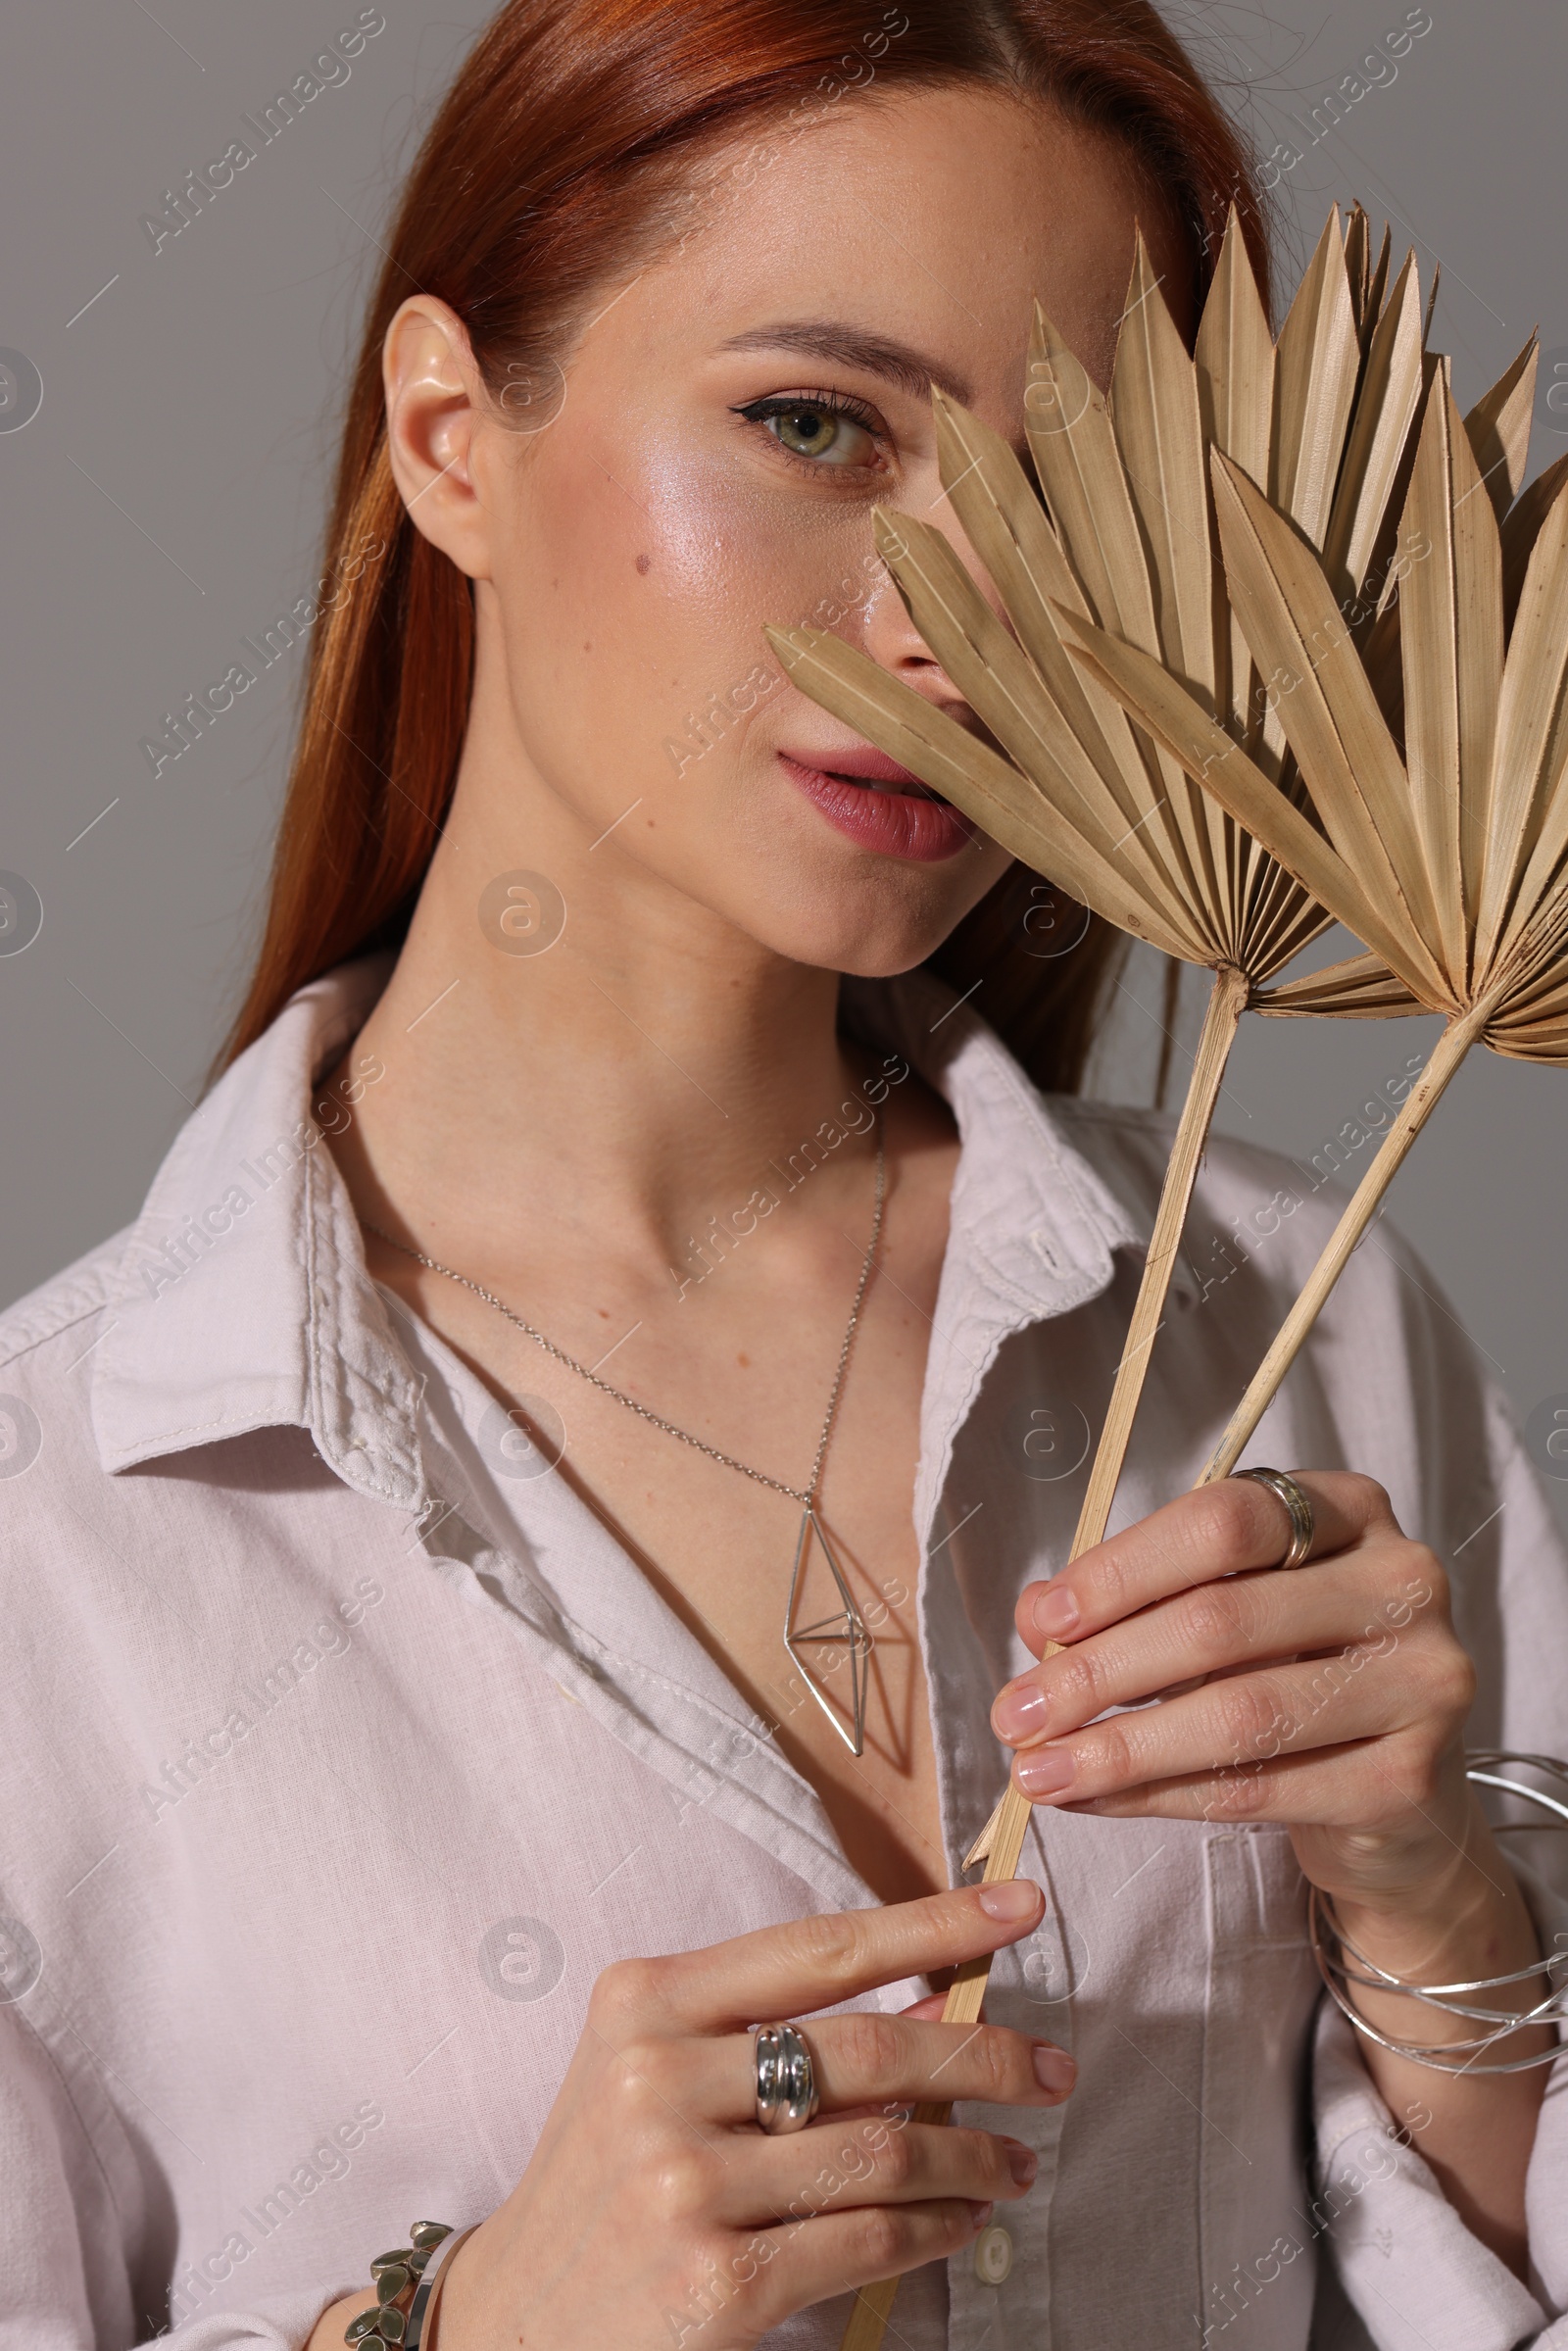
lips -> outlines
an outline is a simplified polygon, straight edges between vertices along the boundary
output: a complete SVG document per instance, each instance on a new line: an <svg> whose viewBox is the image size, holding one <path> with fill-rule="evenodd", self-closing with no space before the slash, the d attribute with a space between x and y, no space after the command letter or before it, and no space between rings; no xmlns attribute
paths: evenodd
<svg viewBox="0 0 1568 2351"><path fill-rule="evenodd" d="M975 828L961 813L927 789L911 772L870 746L858 743L799 756L780 751L777 758L785 773L835 828L869 851L917 862L938 862L956 855L975 838Z"/></svg>

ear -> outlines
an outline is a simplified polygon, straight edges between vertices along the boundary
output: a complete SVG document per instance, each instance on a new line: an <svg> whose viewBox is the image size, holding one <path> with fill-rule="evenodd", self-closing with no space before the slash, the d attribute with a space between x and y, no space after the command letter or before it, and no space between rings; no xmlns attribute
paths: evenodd
<svg viewBox="0 0 1568 2351"><path fill-rule="evenodd" d="M490 521L475 475L476 447L487 413L486 399L464 325L448 305L431 296L419 295L405 301L392 321L384 341L382 366L390 464L399 492L416 527L472 579L491 577Z"/></svg>

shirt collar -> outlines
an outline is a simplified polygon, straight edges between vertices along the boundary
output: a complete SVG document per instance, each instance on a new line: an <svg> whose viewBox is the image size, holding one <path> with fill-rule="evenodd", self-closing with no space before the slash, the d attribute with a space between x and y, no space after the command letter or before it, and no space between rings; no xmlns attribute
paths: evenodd
<svg viewBox="0 0 1568 2351"><path fill-rule="evenodd" d="M424 1490L416 1434L417 1390L365 1264L357 1220L311 1102L314 1088L349 1045L385 985L392 959L384 955L339 967L294 995L265 1034L231 1067L178 1134L125 1241L111 1286L111 1320L93 1360L92 1410L100 1460L108 1471L270 1425L309 1428L324 1460L356 1489L402 1507L420 1507Z"/></svg>
<svg viewBox="0 0 1568 2351"><path fill-rule="evenodd" d="M959 1131L961 1152L951 1207L952 1240L1004 1297L1027 1313L1054 1314L1065 1311L1107 1286L1117 1246L1144 1247L1148 1237L1067 1134L1065 1125L990 1026L941 979L918 969L892 981L845 980L843 998L844 1024L868 1042L892 1047L949 1103Z"/></svg>
<svg viewBox="0 0 1568 2351"><path fill-rule="evenodd" d="M265 1034L230 1068L176 1137L122 1246L112 1277L109 1325L92 1360L92 1413L101 1465L108 1472L270 1425L307 1428L322 1459L354 1489L404 1509L420 1510L428 1499L418 1439L418 1388L367 1266L349 1195L311 1105L314 1088L344 1053L384 988L393 958L385 954L340 966L295 994ZM944 984L919 971L892 981L846 981L845 1021L866 1040L903 1058L950 1102L961 1135L944 1295L988 1293L998 1332L1077 1305L1109 1284L1114 1248L1143 1245L1143 1235L993 1031Z"/></svg>

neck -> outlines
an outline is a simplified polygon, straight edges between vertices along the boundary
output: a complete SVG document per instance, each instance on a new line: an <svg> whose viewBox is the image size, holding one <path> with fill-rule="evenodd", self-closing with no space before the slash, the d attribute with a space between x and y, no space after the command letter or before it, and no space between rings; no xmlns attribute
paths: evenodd
<svg viewBox="0 0 1568 2351"><path fill-rule="evenodd" d="M354 1052L375 1052L387 1074L364 1099L351 1144L362 1206L428 1236L480 1250L492 1274L524 1201L536 1247L541 1221L574 1237L596 1230L612 1251L673 1264L710 1217L736 1211L758 1187L788 1181L790 1162L829 1120L869 1134L871 1114L858 1088L871 1064L837 1036L838 974L782 959L618 855L613 836L590 846L567 824L527 825L527 852L498 850L493 827L464 819L461 790L392 978ZM559 938L541 952L517 954L494 940L541 938L554 926L557 908L525 894L509 902L492 890L498 874L522 868L549 875L566 909Z"/></svg>

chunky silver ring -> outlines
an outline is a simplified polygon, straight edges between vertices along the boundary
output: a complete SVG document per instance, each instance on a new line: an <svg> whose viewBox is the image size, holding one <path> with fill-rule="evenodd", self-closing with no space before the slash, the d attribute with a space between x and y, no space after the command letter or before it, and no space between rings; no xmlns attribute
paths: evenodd
<svg viewBox="0 0 1568 2351"><path fill-rule="evenodd" d="M1291 1521L1292 1539L1285 1556L1274 1565L1279 1569L1295 1569L1309 1557L1315 1538L1315 1516L1310 1499L1297 1481L1286 1473L1270 1468L1257 1467L1235 1473L1240 1478L1258 1483L1274 1493L1287 1509Z"/></svg>
<svg viewBox="0 0 1568 2351"><path fill-rule="evenodd" d="M804 2129L819 2110L811 2053L803 2035L792 2023L782 2022L759 2027L755 2038L756 2109L758 2125L766 2134L784 2134Z"/></svg>

